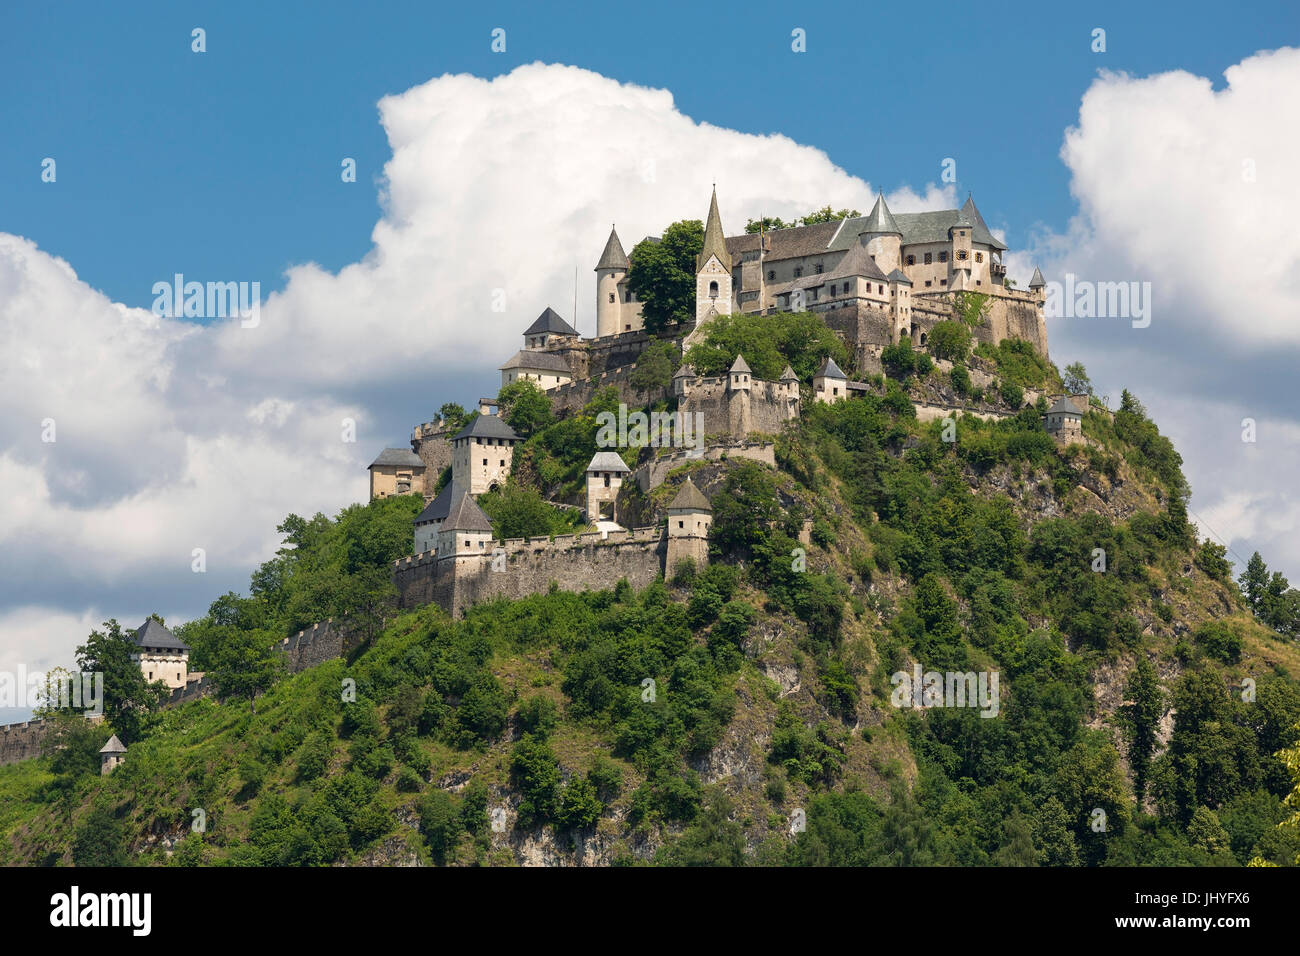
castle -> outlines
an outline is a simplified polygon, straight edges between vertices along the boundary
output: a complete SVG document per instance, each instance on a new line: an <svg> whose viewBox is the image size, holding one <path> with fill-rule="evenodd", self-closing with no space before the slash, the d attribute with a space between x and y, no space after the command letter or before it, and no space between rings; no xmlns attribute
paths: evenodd
<svg viewBox="0 0 1300 956"><path fill-rule="evenodd" d="M667 392L639 392L628 374L651 341L629 279L632 265L613 226L597 263L596 337L585 338L549 305L523 332L523 347L499 367L501 387L528 380L547 393L558 412L584 407L598 387L614 385L629 408L672 397L677 441L688 449L654 456L633 467L614 450L598 451L586 468L584 517L595 531L545 540L494 540L491 521L475 499L508 481L520 436L498 415L495 401L481 399L477 418L458 428L441 419L415 426L410 449L386 449L371 466L371 498L410 492L424 494L425 506L413 524L414 556L398 561L393 572L402 609L434 601L453 614L491 597L520 597L555 584L566 588L609 587L623 576L639 588L684 560L707 562L711 504L689 479L683 481L656 526L624 528L619 493L630 476L644 495L668 479L669 472L692 459L746 457L774 466L772 437L801 415L800 381L788 364L776 382L756 379L742 354L723 375L703 376L681 363ZM868 216L726 237L714 188L695 265L695 315L676 335L682 354L719 315L816 310L849 347L858 370L879 372L881 350L906 338L922 348L934 323L953 319L961 292L982 295L977 342L1020 337L1046 356L1045 283L1037 269L1027 291L1011 287L1002 258L1008 247L993 235L970 196L960 209L894 214L881 194ZM839 402L876 388L853 380L828 356L809 382L812 401ZM1059 442L1077 439L1080 411L1057 407L1043 421Z"/></svg>

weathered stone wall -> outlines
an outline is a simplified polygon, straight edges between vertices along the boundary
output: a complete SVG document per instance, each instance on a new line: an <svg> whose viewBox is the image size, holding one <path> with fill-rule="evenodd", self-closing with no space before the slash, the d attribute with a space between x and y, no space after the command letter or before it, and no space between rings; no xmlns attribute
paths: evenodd
<svg viewBox="0 0 1300 956"><path fill-rule="evenodd" d="M412 451L426 464L425 481L423 491L426 498L431 497L437 480L443 469L450 466L452 453L450 438L453 432L440 421L435 421L415 426L411 440Z"/></svg>
<svg viewBox="0 0 1300 956"><path fill-rule="evenodd" d="M690 450L681 450L652 459L636 467L632 473L632 479L636 481L642 492L647 493L662 484L670 471L692 461L701 460L719 461L731 458L744 458L756 461L775 467L774 443L770 442L738 442L712 444L705 448L703 454L692 457Z"/></svg>
<svg viewBox="0 0 1300 956"><path fill-rule="evenodd" d="M38 719L27 722L0 727L0 764L9 764L40 756L42 743L49 730L47 723Z"/></svg>
<svg viewBox="0 0 1300 956"><path fill-rule="evenodd" d="M531 542L513 538L495 545L505 551L503 570L494 570L492 553L455 560L441 560L431 551L396 562L393 579L398 591L398 606L404 610L435 602L457 617L472 605L500 597L515 599L548 591L553 581L562 590L575 591L609 589L625 576L638 589L646 586L662 573L664 548L660 528L645 528L628 531L561 536Z"/></svg>
<svg viewBox="0 0 1300 956"><path fill-rule="evenodd" d="M751 390L727 390L727 376L698 378L690 381L678 406L680 414L703 414L703 434L714 436L726 436L742 442L752 433L777 434L785 424L799 416L799 397L786 395L778 384L753 379Z"/></svg>
<svg viewBox="0 0 1300 956"><path fill-rule="evenodd" d="M290 673L296 673L325 661L341 657L360 644L361 635L349 627L346 621L336 621L332 617L282 640L279 646L280 651L286 655L287 666Z"/></svg>

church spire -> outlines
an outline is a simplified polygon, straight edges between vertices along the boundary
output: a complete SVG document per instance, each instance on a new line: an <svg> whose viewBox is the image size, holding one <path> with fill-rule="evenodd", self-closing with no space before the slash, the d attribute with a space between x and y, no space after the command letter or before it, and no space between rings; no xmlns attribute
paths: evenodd
<svg viewBox="0 0 1300 956"><path fill-rule="evenodd" d="M702 269L711 256L716 256L724 270L731 271L731 260L727 251L718 208L715 183L712 195L708 217L705 227L702 250L697 258L697 272Z"/></svg>

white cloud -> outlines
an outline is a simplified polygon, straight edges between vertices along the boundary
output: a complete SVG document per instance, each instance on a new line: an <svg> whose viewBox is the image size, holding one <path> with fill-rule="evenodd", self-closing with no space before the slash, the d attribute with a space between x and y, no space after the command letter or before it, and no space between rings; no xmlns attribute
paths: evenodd
<svg viewBox="0 0 1300 956"><path fill-rule="evenodd" d="M1064 232L1038 235L1028 251L1008 257L1009 272L1023 288L1037 261L1049 282L1071 273L1083 280L1151 282L1151 327L1136 330L1127 319L1049 319L1052 354L1058 365L1082 359L1115 404L1121 386L1136 391L1184 456L1194 494L1191 506L1243 556L1258 547L1268 561L1300 579L1300 540L1293 534L1300 507L1288 477L1300 470L1292 376L1300 355L1300 324L1294 320L1300 281L1300 193L1293 185L1294 156L1300 155L1300 127L1280 120L1279 105L1300 98L1300 50L1290 48L1256 54L1225 70L1226 86L1216 92L1210 80L1179 71L1143 78L1103 72L1083 97L1077 125L1067 131L1061 152L1081 211ZM1241 441L1241 420L1256 418L1260 434L1255 444Z"/></svg>

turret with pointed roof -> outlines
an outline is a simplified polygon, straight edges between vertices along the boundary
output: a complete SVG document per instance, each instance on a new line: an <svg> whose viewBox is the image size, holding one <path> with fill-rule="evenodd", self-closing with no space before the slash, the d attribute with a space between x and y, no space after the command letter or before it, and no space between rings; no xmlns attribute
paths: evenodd
<svg viewBox="0 0 1300 956"><path fill-rule="evenodd" d="M1035 267L1033 275L1029 283L1029 289L1035 289L1046 287L1045 281L1038 267Z"/></svg>
<svg viewBox="0 0 1300 956"><path fill-rule="evenodd" d="M106 775L112 772L123 762L127 750L115 733L106 744L100 749L101 759L101 774Z"/></svg>
<svg viewBox="0 0 1300 956"><path fill-rule="evenodd" d="M607 269L620 269L626 271L630 264L615 228L612 223L609 237L594 271L599 271Z"/></svg>
<svg viewBox="0 0 1300 956"><path fill-rule="evenodd" d="M843 400L847 397L847 377L832 357L827 355L813 378L813 391L815 400L829 403L833 403Z"/></svg>
<svg viewBox="0 0 1300 956"><path fill-rule="evenodd" d="M712 520L712 508L708 500L688 476L668 506L666 573L673 574L683 561L691 561L698 567L708 563L707 537Z"/></svg>
<svg viewBox="0 0 1300 956"><path fill-rule="evenodd" d="M741 390L746 391L751 390L752 371L739 352L728 372L728 382L727 387L729 391Z"/></svg>
<svg viewBox="0 0 1300 956"><path fill-rule="evenodd" d="M880 193L872 210L858 231L875 235L882 234L896 234L902 237L902 232L887 205L882 192Z"/></svg>
<svg viewBox="0 0 1300 956"><path fill-rule="evenodd" d="M697 273L701 270L711 257L716 257L724 270L730 271L732 265L730 256L727 250L719 212L715 185L712 195L707 221L705 227L702 249L697 258Z"/></svg>

